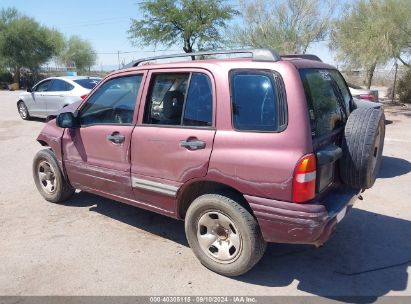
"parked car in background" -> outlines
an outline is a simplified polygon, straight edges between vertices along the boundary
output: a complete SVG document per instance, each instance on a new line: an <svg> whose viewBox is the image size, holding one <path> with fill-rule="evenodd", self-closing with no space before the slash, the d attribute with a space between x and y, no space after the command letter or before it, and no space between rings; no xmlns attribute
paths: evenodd
<svg viewBox="0 0 411 304"><path fill-rule="evenodd" d="M70 104L83 100L88 94L101 80L101 78L84 76L68 76L64 77L54 77L48 78L37 83L34 87L19 95L17 106L18 111L22 119L27 120L33 117L46 118L57 114L61 109Z"/></svg>
<svg viewBox="0 0 411 304"><path fill-rule="evenodd" d="M353 103L355 108L367 108L382 109L382 104L378 102L374 102L364 99L360 99L356 97L353 97Z"/></svg>
<svg viewBox="0 0 411 304"><path fill-rule="evenodd" d="M379 99L378 90L363 89L362 87L355 85L351 83L347 83L348 86L352 96L356 98L361 99L368 100L374 102L379 102Z"/></svg>

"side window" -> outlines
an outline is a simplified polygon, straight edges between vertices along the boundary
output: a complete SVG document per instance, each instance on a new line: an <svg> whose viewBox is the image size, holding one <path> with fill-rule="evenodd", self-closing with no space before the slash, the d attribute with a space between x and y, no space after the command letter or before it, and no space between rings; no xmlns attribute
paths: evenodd
<svg viewBox="0 0 411 304"><path fill-rule="evenodd" d="M175 74L159 74L154 76L151 85L151 89L147 103L145 115L143 123L146 124L186 126L212 126L212 94L211 83L209 79L205 74L199 73L177 73Z"/></svg>
<svg viewBox="0 0 411 304"><path fill-rule="evenodd" d="M147 105L146 113L144 123L149 124L172 125L180 125L187 88L187 84L189 77L189 73L182 73L180 74L163 74L155 75L151 85L151 92Z"/></svg>
<svg viewBox="0 0 411 304"><path fill-rule="evenodd" d="M49 84L51 83L51 80L46 80L48 81L45 81L37 85L35 89L36 92L44 92L48 91Z"/></svg>
<svg viewBox="0 0 411 304"><path fill-rule="evenodd" d="M212 89L211 84L209 78L205 74L197 73L193 73L191 78L187 96L186 103L184 108L183 125L188 126L212 126Z"/></svg>
<svg viewBox="0 0 411 304"><path fill-rule="evenodd" d="M231 76L232 113L233 119L233 125L235 129L249 131L276 131L279 129L278 118L278 103L273 74L265 71L241 71L233 72Z"/></svg>
<svg viewBox="0 0 411 304"><path fill-rule="evenodd" d="M80 121L81 125L103 124L131 124L133 120L133 116L135 108L138 93L143 75L135 75L133 76L128 76L112 79L103 84L85 103L80 112Z"/></svg>
<svg viewBox="0 0 411 304"><path fill-rule="evenodd" d="M71 85L64 81L59 79L55 79L51 84L48 90L49 91L56 92L69 91L69 86Z"/></svg>
<svg viewBox="0 0 411 304"><path fill-rule="evenodd" d="M68 83L66 83L67 89L67 91L70 91L74 89L74 86L72 84Z"/></svg>

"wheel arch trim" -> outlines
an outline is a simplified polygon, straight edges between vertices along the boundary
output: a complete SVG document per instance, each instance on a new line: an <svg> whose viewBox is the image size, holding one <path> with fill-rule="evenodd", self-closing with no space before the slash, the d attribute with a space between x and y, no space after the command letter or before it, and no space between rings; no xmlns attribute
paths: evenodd
<svg viewBox="0 0 411 304"><path fill-rule="evenodd" d="M229 184L218 181L212 179L202 178L197 178L188 181L182 185L179 189L177 193L176 202L176 209L175 213L177 218L181 219L185 219L185 214L193 201L198 197L204 194L211 193L218 191L229 191L234 194L236 194L241 201L237 202L240 203L250 211L252 212L251 208L249 204L245 198L243 193L238 189Z"/></svg>

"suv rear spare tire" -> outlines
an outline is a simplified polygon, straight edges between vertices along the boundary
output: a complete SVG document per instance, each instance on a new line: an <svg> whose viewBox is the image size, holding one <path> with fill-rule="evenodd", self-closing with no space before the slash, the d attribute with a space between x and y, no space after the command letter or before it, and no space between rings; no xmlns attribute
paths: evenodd
<svg viewBox="0 0 411 304"><path fill-rule="evenodd" d="M385 117L382 109L364 108L360 108L353 111L350 115L346 123L342 145L343 152L343 156L340 161L340 172L342 180L345 184L357 189L368 189L374 184L380 167L384 142L385 132Z"/></svg>

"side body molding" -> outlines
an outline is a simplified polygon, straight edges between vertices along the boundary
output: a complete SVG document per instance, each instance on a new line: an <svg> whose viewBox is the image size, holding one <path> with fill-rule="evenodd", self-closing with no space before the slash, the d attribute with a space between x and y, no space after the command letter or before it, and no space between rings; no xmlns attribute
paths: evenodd
<svg viewBox="0 0 411 304"><path fill-rule="evenodd" d="M151 181L148 180L135 177L132 177L132 187L155 192L166 195L175 197L179 188L178 187L162 183Z"/></svg>

